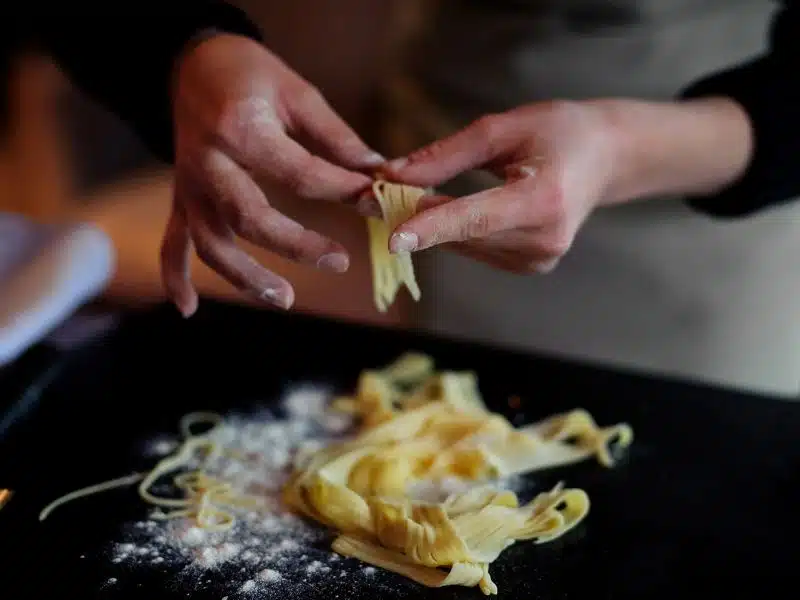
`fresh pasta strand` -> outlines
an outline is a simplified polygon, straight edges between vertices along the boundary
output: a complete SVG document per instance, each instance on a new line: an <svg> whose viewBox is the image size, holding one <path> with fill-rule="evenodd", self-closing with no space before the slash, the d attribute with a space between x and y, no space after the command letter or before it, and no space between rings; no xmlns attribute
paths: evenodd
<svg viewBox="0 0 800 600"><path fill-rule="evenodd" d="M334 531L332 550L394 572L428 587L458 586L479 588L486 596L499 593L488 569L506 549L517 543L547 544L577 527L590 512L590 498L583 490L559 484L523 504L514 492L496 484L499 478L572 464L593 459L606 468L615 466L611 449L630 446L634 433L627 423L600 428L588 411L578 409L551 416L518 429L502 415L491 412L483 402L476 374L468 371L437 371L433 359L423 354L407 353L385 368L363 370L354 394L334 399L331 410L348 412L359 419L359 427L350 437L294 455L290 477L283 489L284 503L294 512ZM217 413L196 412L184 416L179 423L184 443L149 470L71 492L51 503L40 513L40 521L61 505L89 495L137 483L140 499L158 510L153 519L189 519L195 527L211 531L226 531L235 525L238 509L253 510L262 506L261 499L240 490L216 474L215 459L248 460L240 452L217 441L226 437L211 435L226 424ZM422 499L412 491L415 485L449 482L442 496ZM158 496L151 491L159 481L168 480L180 495Z"/></svg>
<svg viewBox="0 0 800 600"><path fill-rule="evenodd" d="M560 484L522 506L514 492L496 488L492 482L498 478L577 463L594 457L602 466L611 467L614 461L608 446L627 447L632 441L633 431L626 423L600 429L587 411L578 409L517 429L503 416L489 411L481 397L474 372L436 371L431 357L410 353L382 369L365 370L361 375L354 395L337 398L332 407L355 415L361 419L361 429L354 438L320 449L300 462L284 491L284 501L297 512L334 530L338 535L332 547L337 552L400 574L430 588L454 585L479 588L485 595L496 595L498 587L489 574L489 567L507 547L525 541L543 544L559 538L581 523L590 510L589 496L582 490L566 488ZM435 483L455 479L466 484L438 501L418 499L409 490L417 482Z"/></svg>
<svg viewBox="0 0 800 600"><path fill-rule="evenodd" d="M65 504L74 500L110 490L129 486L140 481L146 477L147 473L135 473L130 475L91 485L69 493L53 501L42 510L39 515L39 522L43 521L57 508Z"/></svg>
<svg viewBox="0 0 800 600"><path fill-rule="evenodd" d="M197 412L187 414L180 420L179 428L185 439L175 452L159 461L150 472L138 473L89 486L69 493L55 500L41 511L38 520L43 521L57 508L71 501L106 491L139 483L138 494L143 501L159 509L152 517L158 519L191 518L198 527L213 531L226 531L235 524L235 517L230 508L254 508L259 504L257 499L236 491L227 483L204 472L203 466L216 452L224 452L207 436L223 423L223 417L215 413ZM172 479L173 485L183 492L183 498L164 498L151 494L150 489L160 478L176 472ZM202 424L208 425L209 429L201 435L193 434L193 427ZM194 470L189 470L197 459L199 454L199 464Z"/></svg>
<svg viewBox="0 0 800 600"><path fill-rule="evenodd" d="M383 219L367 217L371 264L372 262L374 301L379 312L386 312L393 302L400 287L404 284L414 300L419 301L421 294L415 275L411 254L407 252L395 254L389 252L389 239L392 232L397 226L411 218L416 212L420 198L426 193L426 189L379 180L373 183L373 192L380 205Z"/></svg>

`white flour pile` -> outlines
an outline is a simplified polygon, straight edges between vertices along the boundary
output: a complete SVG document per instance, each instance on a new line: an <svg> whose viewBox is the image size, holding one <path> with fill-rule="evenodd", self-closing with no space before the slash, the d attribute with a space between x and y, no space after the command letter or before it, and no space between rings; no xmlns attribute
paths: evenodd
<svg viewBox="0 0 800 600"><path fill-rule="evenodd" d="M162 570L182 590L225 590L219 598L242 598L303 597L305 591L334 583L338 592L344 584L369 584L373 589L378 582L376 569L353 560L347 560L329 551L331 539L325 531L286 512L279 498L296 453L302 449L317 448L347 431L352 424L348 417L330 414L326 409L331 396L326 389L308 385L293 389L284 399L280 419L268 412L249 416L230 416L211 433L212 439L246 459L220 458L207 469L232 484L236 489L264 499L264 507L255 512L237 514L232 530L215 533L194 526L186 519L140 521L127 527L123 539L113 545L110 560L120 569L106 585L123 585L126 573L139 569ZM409 493L424 501L438 501L450 493L465 490L464 484L455 480L446 480L439 485L421 484L410 486ZM149 441L143 452L155 461L175 450L179 440L162 436ZM503 487L518 487L515 482L504 482Z"/></svg>
<svg viewBox="0 0 800 600"><path fill-rule="evenodd" d="M231 597L268 597L306 588L323 577L351 578L372 577L373 571L364 571L364 565L344 560L329 550L330 539L322 529L307 523L284 510L278 497L289 473L292 460L298 450L318 446L346 431L352 425L349 417L331 414L325 410L330 397L328 390L313 386L300 386L288 393L282 404L283 415L279 418L266 411L257 415L228 417L210 436L220 444L245 456L245 460L219 459L208 468L238 489L264 499L264 508L248 513L238 513L233 529L222 533L209 532L194 526L185 519L140 521L127 528L123 539L113 545L110 559L122 570L113 583L124 583L124 570L157 569L179 574L177 583L190 589L223 587ZM162 436L147 442L144 454L156 460L175 450L179 440Z"/></svg>

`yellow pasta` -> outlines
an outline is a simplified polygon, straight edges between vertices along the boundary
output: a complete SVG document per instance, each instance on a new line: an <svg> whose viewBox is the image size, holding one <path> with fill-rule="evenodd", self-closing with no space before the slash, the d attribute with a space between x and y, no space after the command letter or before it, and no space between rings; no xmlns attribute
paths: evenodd
<svg viewBox="0 0 800 600"><path fill-rule="evenodd" d="M283 494L292 509L335 530L339 534L332 546L335 551L395 572L427 586L478 586L486 595L498 593L488 567L508 547L524 539L542 543L556 539L580 523L589 511L589 498L583 490L558 487L521 506L514 492L501 490L491 483L497 478L575 463L593 457L608 468L614 464L608 445L613 441L624 447L632 443L632 430L625 424L600 429L586 410L576 410L549 418L528 427L516 429L503 416L489 412L481 398L473 372L435 372L433 362L424 355L408 354L384 369L363 372L354 396L337 399L333 406L360 416L362 428L354 438L322 449L310 456L296 469ZM450 478L473 484L439 502L422 502L408 493L413 483L441 481Z"/></svg>
<svg viewBox="0 0 800 600"><path fill-rule="evenodd" d="M231 484L206 472L205 465L216 453L233 454L230 450L218 446L210 437L210 433L224 422L222 417L214 413L196 412L185 415L180 422L180 429L185 439L175 452L159 461L150 472L136 473L76 490L57 499L40 511L39 520L43 521L57 508L71 501L106 491L139 483L138 491L141 499L152 506L158 507L160 511L151 516L156 519L190 518L199 528L215 531L225 531L231 529L235 522L234 509L253 509L261 505L261 499L233 488ZM163 497L152 494L151 489L160 478L171 475L174 486L183 493L180 497ZM204 434L193 433L193 425L211 426Z"/></svg>
<svg viewBox="0 0 800 600"><path fill-rule="evenodd" d="M373 287L375 304L379 311L385 312L393 302L401 285L405 285L415 302L420 299L421 293L415 277L414 268L410 253L406 252L395 254L389 253L389 239L393 230L416 213L419 200L425 193L425 189L382 181L376 181L373 185L373 192L380 205L383 218L367 218L370 252L373 274Z"/></svg>
<svg viewBox="0 0 800 600"><path fill-rule="evenodd" d="M498 485L498 478L576 463L594 457L603 467L614 466L610 444L625 447L632 443L633 432L625 423L601 429L588 412L580 409L555 415L526 427L515 428L504 416L488 411L481 397L476 376L473 372L437 371L429 356L409 353L383 369L363 371L354 395L335 399L332 409L351 413L359 418L359 429L349 438L316 450L298 453L282 498L292 510L336 532L333 550L397 573L429 587L454 586L478 587L485 595L497 594L499 588L490 576L490 565L510 546L520 541L551 542L576 526L587 516L591 502L584 490L564 488L561 484L522 505L516 494ZM148 472L137 473L72 492L50 504L40 515L41 521L62 504L93 494L138 483L140 498L159 509L158 519L186 518L205 530L226 531L234 525L237 511L259 509L263 500L211 473L211 459L222 455L240 459L239 454L213 440L210 434L223 424L222 417L213 413L190 413L180 421L183 443ZM413 491L415 486L455 481L459 484L437 500L419 498ZM154 484L166 476L181 493L165 497L153 493ZM208 428L205 432L194 431L199 424Z"/></svg>

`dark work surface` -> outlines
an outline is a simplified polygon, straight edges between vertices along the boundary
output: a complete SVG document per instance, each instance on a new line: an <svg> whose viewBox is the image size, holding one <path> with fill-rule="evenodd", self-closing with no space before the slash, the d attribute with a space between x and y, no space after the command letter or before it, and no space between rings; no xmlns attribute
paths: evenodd
<svg viewBox="0 0 800 600"><path fill-rule="evenodd" d="M502 411L510 394L522 397L522 412L509 415L520 423L579 406L590 410L601 424L629 421L637 437L627 457L612 471L591 463L535 477L543 486L562 479L589 492L593 508L584 524L557 542L539 546L523 542L506 551L491 569L504 598L629 599L723 598L751 589L768 598L797 580L800 491L800 404L631 375L419 336L205 303L195 318L185 322L169 307L130 318L126 325L101 343L70 355L32 395L0 441L0 486L18 490L0 516L0 558L3 598L236 598L222 572L202 589L181 588L168 568L132 573L112 564L101 551L126 520L142 519L146 510L130 489L79 501L40 525L35 517L45 504L63 492L149 466L139 452L141 441L160 432L172 432L179 417L187 411L241 409L273 399L291 382L319 381L349 392L362 368L382 365L410 348L434 354L441 368L476 369L487 403ZM480 598L480 591L460 588L428 590L391 574L381 573L379 588L321 579L302 598ZM102 585L110 576L119 579L115 586Z"/></svg>

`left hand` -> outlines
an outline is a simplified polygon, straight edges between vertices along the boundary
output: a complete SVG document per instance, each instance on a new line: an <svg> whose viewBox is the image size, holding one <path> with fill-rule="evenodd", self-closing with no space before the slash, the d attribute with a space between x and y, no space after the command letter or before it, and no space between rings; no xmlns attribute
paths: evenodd
<svg viewBox="0 0 800 600"><path fill-rule="evenodd" d="M383 162L332 109L320 92L265 47L243 36L219 34L189 48L176 64L173 106L175 141L175 188L173 208L162 246L162 276L167 293L186 317L196 311L198 299L189 271L189 252L194 248L200 260L240 290L274 306L286 309L295 301L291 282L257 262L238 242L243 239L288 259L339 274L349 269L348 251L338 242L295 221L270 204L265 188L284 189L299 199L321 202L345 203L370 186L371 178L362 172Z"/></svg>
<svg viewBox="0 0 800 600"><path fill-rule="evenodd" d="M591 103L571 102L551 102L527 105L501 114L483 117L457 133L388 164L384 173L388 180L425 187L439 185L468 170L483 168L506 180L501 186L460 198L430 196L423 198L420 212L396 229L390 240L391 251L418 251L440 244L499 268L517 273L545 272L551 270L569 249L578 230L596 206L614 201L615 144L612 128L601 110Z"/></svg>

